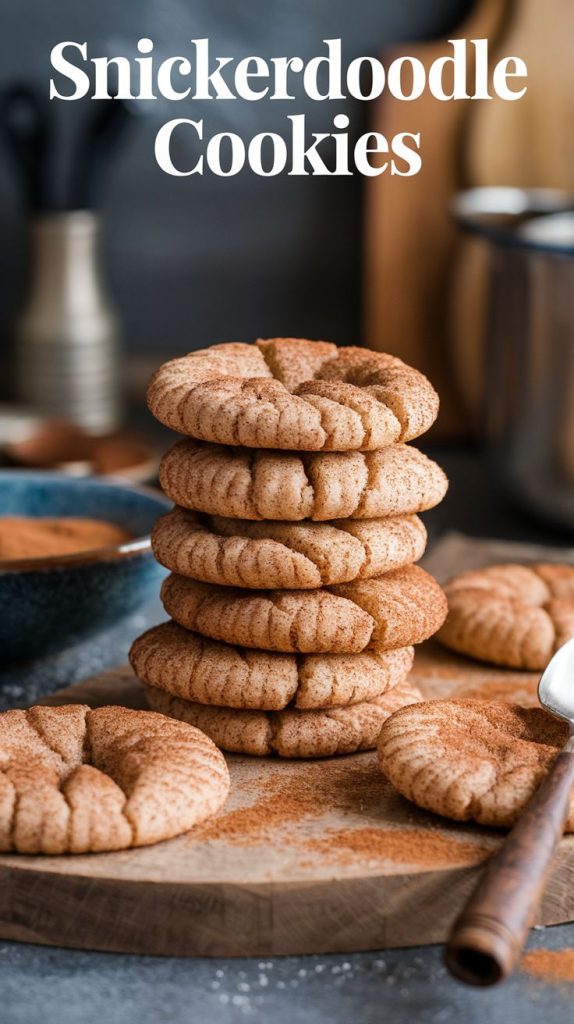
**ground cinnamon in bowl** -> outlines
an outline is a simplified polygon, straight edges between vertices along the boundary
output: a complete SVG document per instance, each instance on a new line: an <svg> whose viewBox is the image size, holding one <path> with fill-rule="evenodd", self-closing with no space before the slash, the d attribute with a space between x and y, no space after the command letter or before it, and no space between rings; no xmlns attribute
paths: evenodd
<svg viewBox="0 0 574 1024"><path fill-rule="evenodd" d="M103 520L79 517L52 517L0 516L0 561L16 562L31 559L68 555L122 544L131 539L129 534L116 524Z"/></svg>

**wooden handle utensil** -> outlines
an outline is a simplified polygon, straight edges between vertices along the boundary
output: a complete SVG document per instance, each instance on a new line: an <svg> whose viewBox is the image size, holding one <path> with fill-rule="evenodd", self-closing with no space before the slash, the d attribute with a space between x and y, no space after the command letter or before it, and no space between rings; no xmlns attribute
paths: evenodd
<svg viewBox="0 0 574 1024"><path fill-rule="evenodd" d="M521 952L530 926L537 910L556 847L563 833L570 805L570 797L574 782L574 734L571 734L548 775L544 780L500 849L491 859L479 883L453 927L446 946L445 960L450 973L465 983L480 986L492 985L502 980L512 971Z"/></svg>

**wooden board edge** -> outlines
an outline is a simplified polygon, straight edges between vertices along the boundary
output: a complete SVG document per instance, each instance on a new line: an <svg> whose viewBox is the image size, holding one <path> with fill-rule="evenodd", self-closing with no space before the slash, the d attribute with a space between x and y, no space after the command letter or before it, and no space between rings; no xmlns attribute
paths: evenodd
<svg viewBox="0 0 574 1024"><path fill-rule="evenodd" d="M456 914L476 882L482 865L451 870L446 895L443 871L393 876L282 884L181 884L125 881L37 872L0 865L0 939L86 950L144 955L222 957L275 956L362 952L420 945L423 933L425 946L444 942ZM566 905L562 883L559 892L548 891L539 922L546 925L562 923L574 917L574 887Z"/></svg>

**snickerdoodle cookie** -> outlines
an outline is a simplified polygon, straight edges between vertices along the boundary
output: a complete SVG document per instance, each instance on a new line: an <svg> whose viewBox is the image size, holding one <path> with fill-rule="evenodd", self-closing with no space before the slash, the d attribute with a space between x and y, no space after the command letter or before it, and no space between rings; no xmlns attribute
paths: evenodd
<svg viewBox="0 0 574 1024"><path fill-rule="evenodd" d="M130 661L136 675L144 682L189 701L232 708L280 710L290 705L297 708L326 708L361 703L381 695L405 680L412 666L414 651L409 647L383 652L367 652L351 655L296 655L240 648L211 640L185 629L174 622L166 622L151 629L135 640L130 651Z"/></svg>
<svg viewBox="0 0 574 1024"><path fill-rule="evenodd" d="M454 820L474 820L485 826L511 827L547 773L568 735L568 726L540 708L524 708L512 704L471 700L436 700L400 710L384 723L378 745L380 763L383 773L400 793L421 807ZM574 794L571 799L567 830L574 831Z"/></svg>
<svg viewBox="0 0 574 1024"><path fill-rule="evenodd" d="M355 347L339 348L331 343L288 338L258 340L254 345L237 343L215 345L163 364L152 378L148 390L148 405L155 418L181 434L213 442L251 447L319 451L373 450L417 437L430 428L438 413L438 396L425 376L393 356Z"/></svg>
<svg viewBox="0 0 574 1024"><path fill-rule="evenodd" d="M419 643L431 636L443 622L447 609L445 596L436 581L419 566L410 566L379 577L312 590L276 590L256 591L205 584L177 575L169 576L162 585L161 598L168 614L186 628L220 641L252 648L297 653L356 653L367 649L380 651Z"/></svg>
<svg viewBox="0 0 574 1024"><path fill-rule="evenodd" d="M325 521L343 518L368 519L417 513L435 507L443 498L449 484L441 468L417 449L404 444L394 445L380 451L333 453L298 453L235 448L184 439L175 444L163 457L159 473L162 490L176 504L210 514L243 519L297 521L305 519Z"/></svg>
<svg viewBox="0 0 574 1024"><path fill-rule="evenodd" d="M528 566L513 564L496 565L480 570L464 572L454 577L445 586L449 609L447 619L437 635L444 645L458 652L496 664L520 669L543 670L556 649L574 635L574 566L542 563Z"/></svg>
<svg viewBox="0 0 574 1024"><path fill-rule="evenodd" d="M157 521L152 534L152 547L156 560L174 572L201 581L230 586L265 589L311 589L325 585L372 577L417 561L423 555L426 544L426 530L420 519L414 516L358 521L334 521L328 524L314 523L257 522L218 517L210 517L177 507Z"/></svg>
<svg viewBox="0 0 574 1024"><path fill-rule="evenodd" d="M27 710L12 710L0 714L0 850L34 854L52 854L101 852L154 843L181 834L217 811L229 794L229 775L223 756L201 731L177 723L163 715L117 707L90 708L81 704L58 707L35 706Z"/></svg>
<svg viewBox="0 0 574 1024"><path fill-rule="evenodd" d="M403 682L382 695L367 702L324 710L305 710L290 709L272 712L211 707L181 699L155 687L144 685L150 707L202 729L220 748L227 751L262 756L273 754L288 758L325 757L375 748L383 722L398 708L422 699L420 691Z"/></svg>

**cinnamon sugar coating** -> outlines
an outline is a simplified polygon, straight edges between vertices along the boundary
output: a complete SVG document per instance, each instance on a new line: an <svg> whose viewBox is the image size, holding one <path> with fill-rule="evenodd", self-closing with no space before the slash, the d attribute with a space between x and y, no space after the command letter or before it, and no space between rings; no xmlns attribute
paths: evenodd
<svg viewBox="0 0 574 1024"><path fill-rule="evenodd" d="M152 708L202 729L222 750L259 756L275 754L288 758L327 757L375 748L383 721L399 708L421 699L420 691L404 682L368 702L325 710L306 710L290 709L272 712L257 710L239 710L220 707L211 707L181 699L153 686L145 685L146 698Z"/></svg>
<svg viewBox="0 0 574 1024"><path fill-rule="evenodd" d="M541 708L526 708L502 702L468 700L435 700L400 710L384 723L378 745L379 759L382 771L398 792L422 808L456 820L474 820L483 825L508 828L516 822L526 804L546 775L568 735L568 726ZM566 829L574 832L574 794L572 795Z"/></svg>
<svg viewBox="0 0 574 1024"><path fill-rule="evenodd" d="M412 646L386 652L368 652L352 655L294 655L240 648L210 640L184 629L174 622L166 622L151 629L135 640L130 651L130 661L136 675L143 681L174 696L207 705L264 710L282 710L288 706L309 709L357 704L379 696L405 680L412 666L414 653Z"/></svg>
<svg viewBox="0 0 574 1024"><path fill-rule="evenodd" d="M157 560L175 573L205 582L254 589L311 589L325 585L373 577L417 561L423 555L426 544L426 529L417 516L350 522L345 520L324 524L314 523L254 522L218 517L206 517L182 508L176 508L158 520L152 534L152 549Z"/></svg>
<svg viewBox="0 0 574 1024"><path fill-rule="evenodd" d="M541 563L528 566L515 564L494 565L485 569L460 573L445 585L449 609L448 616L437 638L446 646L458 652L496 664L519 669L543 670L554 652L574 634L574 567L560 564Z"/></svg>
<svg viewBox="0 0 574 1024"><path fill-rule="evenodd" d="M255 345L239 343L216 345L163 364L153 377L148 388L148 404L153 415L165 425L182 434L207 441L240 446L311 451L345 451L374 450L419 436L431 427L438 413L438 396L425 376L395 357L356 347L340 348L330 343L303 339L281 338L256 341Z"/></svg>
<svg viewBox="0 0 574 1024"><path fill-rule="evenodd" d="M185 439L176 443L164 456L160 465L159 475L162 490L178 505L210 514L252 520L325 521L343 518L368 519L417 513L435 507L447 493L448 481L441 468L417 449L404 444L394 445L380 451L319 454L245 449L211 444Z"/></svg>
<svg viewBox="0 0 574 1024"><path fill-rule="evenodd" d="M161 595L164 606L169 615L184 627L216 640L251 648L296 653L357 653L368 649L380 651L417 644L431 636L443 622L446 614L446 598L436 581L418 566L409 566L372 579L363 580L312 590L266 590L256 591L211 585L175 575L168 577L162 585Z"/></svg>
<svg viewBox="0 0 574 1024"><path fill-rule="evenodd" d="M110 706L93 710L82 704L8 711L0 714L0 851L30 854L52 854L102 852L149 844L178 835L215 813L226 799L229 789L229 775L224 759L212 742L199 730L187 728L162 715Z"/></svg>

